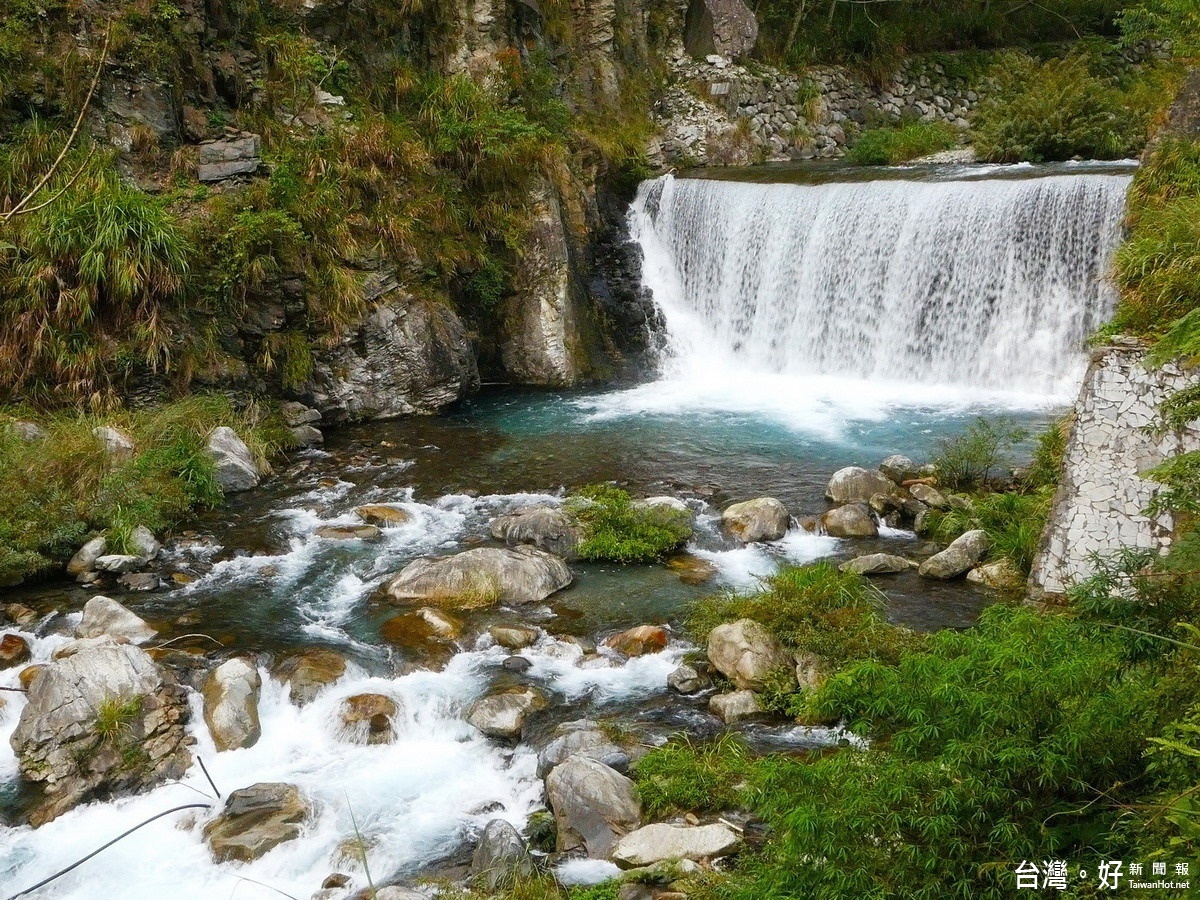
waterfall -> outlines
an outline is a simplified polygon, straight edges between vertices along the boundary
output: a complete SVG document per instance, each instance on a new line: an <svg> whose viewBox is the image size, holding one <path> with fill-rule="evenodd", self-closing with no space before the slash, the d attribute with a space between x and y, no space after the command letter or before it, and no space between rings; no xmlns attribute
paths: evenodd
<svg viewBox="0 0 1200 900"><path fill-rule="evenodd" d="M769 376L775 386L800 379L845 379L927 394L929 388L979 394L1003 393L1061 400L1075 391L1085 363L1085 339L1111 313L1115 292L1105 278L1120 232L1129 175L1084 173L1013 178L900 179L812 184L764 184L665 176L642 184L630 214L632 232L644 251L644 280L664 314L668 331L664 378Z"/></svg>

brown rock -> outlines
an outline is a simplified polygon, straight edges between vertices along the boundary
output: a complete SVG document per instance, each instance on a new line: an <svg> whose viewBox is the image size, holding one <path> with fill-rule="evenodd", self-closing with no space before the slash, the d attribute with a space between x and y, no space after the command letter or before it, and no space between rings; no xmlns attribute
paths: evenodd
<svg viewBox="0 0 1200 900"><path fill-rule="evenodd" d="M681 554L670 559L667 564L672 571L676 572L679 578L684 584L693 585L700 585L714 578L718 571L717 567L706 560L690 554Z"/></svg>
<svg viewBox="0 0 1200 900"><path fill-rule="evenodd" d="M333 525L321 526L314 531L316 535L323 538L337 540L378 540L381 536L381 531L376 525L364 524L362 525Z"/></svg>
<svg viewBox="0 0 1200 900"><path fill-rule="evenodd" d="M47 667L43 664L35 664L27 666L20 672L18 676L21 687L27 690L30 688L33 682Z"/></svg>
<svg viewBox="0 0 1200 900"><path fill-rule="evenodd" d="M261 783L231 792L220 815L203 829L217 862L233 860L248 862L259 858L278 845L299 836L302 825L309 815L308 808L295 785L281 783Z"/></svg>
<svg viewBox="0 0 1200 900"><path fill-rule="evenodd" d="M291 689L291 699L299 705L304 705L313 700L323 688L336 681L344 675L346 667L346 660L335 652L323 649L313 649L285 658L275 669L272 674L279 680L289 685Z"/></svg>
<svg viewBox="0 0 1200 900"><path fill-rule="evenodd" d="M355 743L372 745L392 743L395 738L394 721L398 711L397 703L391 698L380 694L366 693L348 697L342 703L340 712L343 737Z"/></svg>
<svg viewBox="0 0 1200 900"><path fill-rule="evenodd" d="M669 640L669 634L664 627L644 625L635 627L611 636L604 641L605 645L628 656L633 657L659 652L665 648Z"/></svg>
<svg viewBox="0 0 1200 900"><path fill-rule="evenodd" d="M10 633L0 639L0 668L9 668L28 661L32 655L27 641L19 635Z"/></svg>
<svg viewBox="0 0 1200 900"><path fill-rule="evenodd" d="M385 527L402 525L411 519L411 515L406 511L396 507L385 505L365 505L356 508L355 513L365 522L373 526Z"/></svg>

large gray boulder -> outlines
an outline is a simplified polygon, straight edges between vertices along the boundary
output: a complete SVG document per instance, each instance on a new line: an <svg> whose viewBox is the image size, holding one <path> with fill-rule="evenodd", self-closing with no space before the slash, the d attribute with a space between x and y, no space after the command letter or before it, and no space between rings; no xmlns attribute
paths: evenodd
<svg viewBox="0 0 1200 900"><path fill-rule="evenodd" d="M617 843L611 855L611 860L624 869L654 865L658 863L688 859L696 861L721 858L735 852L741 844L741 837L724 823L694 826L659 823L642 827L622 837Z"/></svg>
<svg viewBox="0 0 1200 900"><path fill-rule="evenodd" d="M67 564L66 571L69 576L78 579L95 571L97 559L106 554L107 544L105 536L98 536L89 540L75 553Z"/></svg>
<svg viewBox="0 0 1200 900"><path fill-rule="evenodd" d="M583 756L573 756L554 768L546 778L546 793L558 827L556 847L559 852L583 851L590 858L603 859L608 857L619 838L638 826L641 819L641 805L633 782L610 767Z"/></svg>
<svg viewBox="0 0 1200 900"><path fill-rule="evenodd" d="M758 34L758 23L752 10L741 0L690 0L687 7L684 31L684 44L687 52L695 58L702 59L712 54L717 54L729 58L738 58L748 53L754 48Z"/></svg>
<svg viewBox="0 0 1200 900"><path fill-rule="evenodd" d="M929 507L941 510L945 510L951 508L951 503L942 493L932 486L922 483L909 486L909 492L914 498Z"/></svg>
<svg viewBox="0 0 1200 900"><path fill-rule="evenodd" d="M863 575L898 574L917 567L916 563L903 557L884 553L874 553L861 556L844 563L839 566L840 571Z"/></svg>
<svg viewBox="0 0 1200 900"><path fill-rule="evenodd" d="M384 272L372 275L362 289L368 302L387 297L386 301L372 304L359 326L348 330L343 341L331 349L318 352L314 371L313 402L325 421L336 424L434 412L476 391L479 385L479 375L466 328L449 305L402 295L394 276Z"/></svg>
<svg viewBox="0 0 1200 900"><path fill-rule="evenodd" d="M615 743L595 722L588 720L579 720L560 725L555 730L553 740L539 752L537 772L539 777L543 777L560 764L573 757L580 756L594 760L622 773L629 766L629 759L625 750Z"/></svg>
<svg viewBox="0 0 1200 900"><path fill-rule="evenodd" d="M778 540L786 534L790 522L790 518L785 506L776 498L758 498L730 505L722 514L722 524L726 530L742 541L748 543L762 541Z"/></svg>
<svg viewBox="0 0 1200 900"><path fill-rule="evenodd" d="M131 644L119 644L107 638L76 642L70 653L47 664L29 686L26 703L10 742L25 778L45 785L45 794L29 816L32 823L39 826L95 795L116 796L143 791L164 781L181 778L192 761L185 726L189 716L186 694L167 671L158 667L146 653Z"/></svg>
<svg viewBox="0 0 1200 900"><path fill-rule="evenodd" d="M579 544L582 539L582 529L574 517L560 507L539 506L521 508L510 514L499 516L490 523L490 530L493 537L510 545L528 544L569 560L576 558Z"/></svg>
<svg viewBox="0 0 1200 900"><path fill-rule="evenodd" d="M868 505L861 503L851 503L825 512L821 517L821 524L827 534L834 537L850 538L877 537L879 528Z"/></svg>
<svg viewBox="0 0 1200 900"><path fill-rule="evenodd" d="M523 604L541 601L572 583L571 571L560 557L532 547L521 546L512 548L477 548L446 557L417 559L384 584L383 591L393 599L403 601L417 600L466 608L488 606L497 603Z"/></svg>
<svg viewBox="0 0 1200 900"><path fill-rule="evenodd" d="M761 690L784 674L791 672L794 678L794 659L777 639L761 624L751 619L743 619L718 626L710 632L707 642L707 654L714 667L742 690Z"/></svg>
<svg viewBox="0 0 1200 900"><path fill-rule="evenodd" d="M726 724L736 724L762 715L764 711L761 706L755 693L748 690L740 690L713 695L709 702L709 709Z"/></svg>
<svg viewBox="0 0 1200 900"><path fill-rule="evenodd" d="M879 471L885 476L899 486L905 481L920 477L920 466L906 456L897 454L888 457L879 465Z"/></svg>
<svg viewBox="0 0 1200 900"><path fill-rule="evenodd" d="M500 691L477 700L468 711L467 722L486 735L504 740L518 740L529 715L546 707L549 703L541 692L529 686L517 686Z"/></svg>
<svg viewBox="0 0 1200 900"><path fill-rule="evenodd" d="M831 478L826 488L826 498L835 504L842 505L854 503L869 503L877 494L890 495L897 491L897 486L879 471L852 466L838 470Z"/></svg>
<svg viewBox="0 0 1200 900"><path fill-rule="evenodd" d="M478 888L491 892L511 885L514 880L530 878L535 872L534 862L520 834L513 825L503 819L494 819L487 824L473 853L470 872L472 880Z"/></svg>
<svg viewBox="0 0 1200 900"><path fill-rule="evenodd" d="M82 618L75 631L76 638L95 638L107 636L119 641L124 641L134 644L142 644L154 637L158 632L142 619L118 602L105 596L95 596L85 604Z"/></svg>
<svg viewBox="0 0 1200 900"><path fill-rule="evenodd" d="M260 481L260 475L253 456L246 444L234 430L226 426L219 426L209 434L206 444L206 451L215 464L215 480L223 493L241 492L256 487Z"/></svg>
<svg viewBox="0 0 1200 900"><path fill-rule="evenodd" d="M979 563L990 548L991 541L984 530L973 530L965 533L955 540L944 550L924 561L918 569L920 575L931 579L948 580L962 575Z"/></svg>
<svg viewBox="0 0 1200 900"><path fill-rule="evenodd" d="M261 689L261 678L256 666L244 658L233 658L223 663L209 673L202 690L204 718L218 752L253 746L261 736L258 706Z"/></svg>
<svg viewBox="0 0 1200 900"><path fill-rule="evenodd" d="M204 835L217 862L232 861L250 862L257 859L281 844L299 837L303 825L310 816L310 810L296 786L284 783L260 783L231 792L220 815L204 827Z"/></svg>

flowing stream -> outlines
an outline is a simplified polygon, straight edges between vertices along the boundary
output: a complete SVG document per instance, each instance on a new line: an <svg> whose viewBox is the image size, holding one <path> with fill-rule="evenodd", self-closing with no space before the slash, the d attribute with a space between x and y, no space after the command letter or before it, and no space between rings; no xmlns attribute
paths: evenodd
<svg viewBox="0 0 1200 900"><path fill-rule="evenodd" d="M669 696L665 677L691 647L680 626L686 603L714 590L751 587L781 564L881 550L918 552L914 534L887 529L874 541L842 541L796 529L774 544L740 547L720 533L719 510L731 501L772 494L797 515L820 513L827 477L844 464L874 464L895 451L923 459L979 412L1004 412L1031 426L1050 420L1071 399L1086 359L1084 338L1109 311L1113 296L1103 277L1120 230L1128 167L913 170L795 177L771 168L739 173L740 180L665 177L643 184L630 216L645 256L645 277L666 319L660 376L642 385L602 392L487 395L437 418L367 425L329 433L326 449L299 454L275 480L194 523L169 549L161 570L188 584L148 595L116 595L170 638L201 631L260 663L262 739L250 749L216 753L192 695L195 748L224 792L265 780L298 784L316 809L303 835L253 863L214 865L200 834L209 813L176 816L143 829L39 894L67 900L190 900L310 897L328 873L341 870L367 886L352 840L358 827L377 883L454 863L489 819L501 817L521 826L542 801L533 746L571 718L615 719L650 744L681 728L702 735L720 729L703 700ZM372 596L385 577L421 555L447 553L488 541L490 518L527 503L554 503L582 484L613 479L637 494L673 494L698 513L691 553L716 569L708 584L688 584L667 566L572 565L576 583L543 605L472 612L452 654L383 640L380 626L398 612ZM195 765L184 780L141 796L79 807L40 829L0 826L0 898L42 879L150 815L211 791ZM884 582L891 620L927 629L968 625L990 598L961 583L932 586L907 573ZM513 681L535 683L552 699L517 748L487 740L463 720L473 699ZM348 674L307 706L296 708L269 674L272 658L312 645L333 648L350 659ZM46 617L21 629L41 663L66 641L90 592L65 583L10 593ZM365 691L386 694L399 705L396 743L364 747L347 742L335 724L340 700ZM666 652L627 661L606 650L588 654L578 644L641 623L667 623L676 629ZM7 692L0 710L0 822L18 819L25 802L9 742L24 700ZM314 534L321 525L352 523L362 503L391 503L411 516L374 543L328 540ZM542 637L524 654L533 667L515 677L485 630L489 624L517 622L537 626ZM839 734L782 726L751 730L764 747L808 747L837 742ZM15 668L0 672L0 686L17 686Z"/></svg>

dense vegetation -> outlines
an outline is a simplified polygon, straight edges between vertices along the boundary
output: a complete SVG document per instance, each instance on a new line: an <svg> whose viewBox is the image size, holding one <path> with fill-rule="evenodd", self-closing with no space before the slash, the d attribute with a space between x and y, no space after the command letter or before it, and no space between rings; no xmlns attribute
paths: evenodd
<svg viewBox="0 0 1200 900"><path fill-rule="evenodd" d="M87 415L21 415L19 420L39 422L46 432L40 439L28 440L13 428L18 410L0 410L0 585L60 566L92 533L105 533L110 553L125 552L134 529L140 525L155 531L174 524L196 507L217 505L222 495L213 477L213 461L203 449L207 433L221 424L235 428L263 463L291 437L286 430L262 410L254 407L237 413L225 397L200 395L155 409L111 415L101 419ZM136 451L128 457L109 455L92 429L101 424L118 427L133 441Z"/></svg>
<svg viewBox="0 0 1200 900"><path fill-rule="evenodd" d="M626 491L608 484L586 486L568 501L567 507L583 527L583 537L578 551L581 558L589 560L605 560L627 563L652 561L681 546L692 534L691 516L687 512L663 505L648 505L634 502Z"/></svg>

